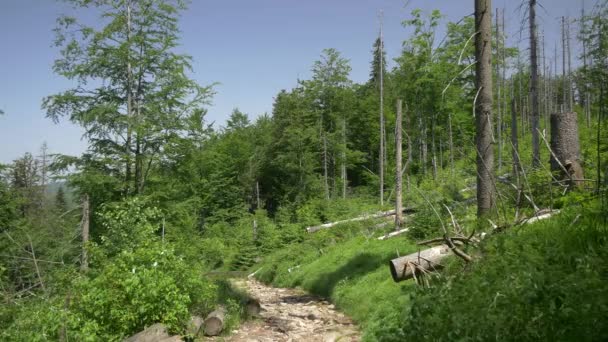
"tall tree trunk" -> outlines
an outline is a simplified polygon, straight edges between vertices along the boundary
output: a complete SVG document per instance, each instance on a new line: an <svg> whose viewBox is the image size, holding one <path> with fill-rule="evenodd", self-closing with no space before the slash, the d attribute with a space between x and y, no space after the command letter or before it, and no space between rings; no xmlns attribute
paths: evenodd
<svg viewBox="0 0 608 342"><path fill-rule="evenodd" d="M81 271L88 271L88 257L87 246L89 239L90 205L89 198L88 194L84 194L82 201L82 214L81 229L82 243L81 266Z"/></svg>
<svg viewBox="0 0 608 342"><path fill-rule="evenodd" d="M566 60L566 43L565 22L565 18L566 17L562 16L561 30L562 36L562 105L561 112L567 111L566 105L567 103L567 91L566 93L567 85Z"/></svg>
<svg viewBox="0 0 608 342"><path fill-rule="evenodd" d="M395 209L396 213L395 220L395 230L399 229L403 223L403 215L402 192L402 101L400 98L397 102L396 127L395 128L395 156L396 160L395 177L396 184L395 185Z"/></svg>
<svg viewBox="0 0 608 342"><path fill-rule="evenodd" d="M324 176L325 198L328 199L330 198L329 188L328 173L328 159L327 142L327 138L325 132L322 132L323 148L323 162Z"/></svg>
<svg viewBox="0 0 608 342"><path fill-rule="evenodd" d="M341 168L342 190L342 198L346 198L347 187L347 183L346 158L346 119L347 118L343 117L342 124L342 143L343 147L342 152Z"/></svg>
<svg viewBox="0 0 608 342"><path fill-rule="evenodd" d="M497 97L497 116L496 121L497 141L498 149L497 147L498 167L499 172L502 165L502 132L501 97L501 76L500 71L502 66L497 61L496 65L496 75ZM501 53L501 38L499 18L499 8L496 8L496 16L495 20L496 32L496 60L502 62Z"/></svg>
<svg viewBox="0 0 608 342"><path fill-rule="evenodd" d="M530 41L530 68L531 80L530 88L531 112L532 156L532 164L535 168L540 166L540 156L539 133L539 111L538 88L538 72L537 49L536 18L535 12L536 8L536 0L529 0L529 19Z"/></svg>
<svg viewBox="0 0 608 342"><path fill-rule="evenodd" d="M520 162L519 158L518 137L517 120L517 116L515 106L515 101L513 98L511 101L511 137L512 151L513 169L513 173L518 181L519 179Z"/></svg>
<svg viewBox="0 0 608 342"><path fill-rule="evenodd" d="M448 139L450 154L450 173L453 177L454 173L454 153L453 148L454 150L453 142L452 121L452 117L451 112L448 112ZM409 136L408 138L408 161L409 159Z"/></svg>
<svg viewBox="0 0 608 342"><path fill-rule="evenodd" d="M130 193L131 171L131 149L133 130L132 124L133 114L132 101L133 89L132 68L130 56L131 30L131 0L126 0L127 20L127 84L126 88L127 96L127 135L125 145L126 160L125 175L126 191Z"/></svg>
<svg viewBox="0 0 608 342"><path fill-rule="evenodd" d="M475 84L477 89L479 89L479 96L475 105L476 127L477 169L477 194L478 216L484 216L490 214L494 207L493 167L494 159L491 137L492 133L491 117L492 113L492 77L491 60L492 56L491 39L492 34L491 21L491 0L475 0L475 31L479 33L475 37L476 71L476 77Z"/></svg>
<svg viewBox="0 0 608 342"><path fill-rule="evenodd" d="M385 147L385 137L384 116L384 112L383 107L384 101L383 68L383 33L382 20L380 26L380 44L379 46L380 52L379 56L380 60L379 64L380 66L379 74L380 102L380 139L379 162L379 187L380 205L382 206L384 203L384 189Z"/></svg>
<svg viewBox="0 0 608 342"><path fill-rule="evenodd" d="M572 85L571 52L571 48L570 25L570 21L569 19L566 25L566 33L567 37L566 41L567 45L567 53L568 73L568 111L573 111L573 89Z"/></svg>
<svg viewBox="0 0 608 342"><path fill-rule="evenodd" d="M411 137L412 132L411 127L411 112L408 110L406 114L406 127L407 149L408 147L407 154L408 154L407 159L406 165L411 167L413 160L412 142ZM407 184L407 191L409 194L410 188L410 184L409 169L408 169L406 174Z"/></svg>

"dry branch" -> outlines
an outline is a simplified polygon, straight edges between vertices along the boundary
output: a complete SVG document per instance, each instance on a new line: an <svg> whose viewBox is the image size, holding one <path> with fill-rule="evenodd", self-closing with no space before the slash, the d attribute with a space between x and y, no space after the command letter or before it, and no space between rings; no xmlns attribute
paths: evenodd
<svg viewBox="0 0 608 342"><path fill-rule="evenodd" d="M322 229L326 229L341 224L351 222L361 221L371 219L386 217L395 215L395 210L388 210L390 211L385 211L372 214L368 214L353 218L349 219L332 222L327 223L315 226L311 226L306 228L308 233L312 233ZM409 213L414 212L414 208L404 208L402 213Z"/></svg>

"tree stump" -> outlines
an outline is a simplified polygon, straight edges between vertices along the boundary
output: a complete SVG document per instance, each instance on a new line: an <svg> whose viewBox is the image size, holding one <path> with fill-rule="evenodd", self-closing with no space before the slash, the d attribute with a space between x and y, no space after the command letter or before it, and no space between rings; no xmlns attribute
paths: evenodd
<svg viewBox="0 0 608 342"><path fill-rule="evenodd" d="M569 173L563 176L567 176L571 181L571 185L580 185L584 177L580 157L580 149L577 118L577 113L573 112L566 112L562 113L552 113L550 117L551 131L551 138L550 147L553 152L550 159L551 170L556 171L564 172L563 167Z"/></svg>

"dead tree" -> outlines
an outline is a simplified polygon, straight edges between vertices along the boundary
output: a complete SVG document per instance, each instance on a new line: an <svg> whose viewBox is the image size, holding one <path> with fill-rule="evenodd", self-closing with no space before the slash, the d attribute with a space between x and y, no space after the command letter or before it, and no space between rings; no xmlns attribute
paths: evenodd
<svg viewBox="0 0 608 342"><path fill-rule="evenodd" d="M403 219L402 186L402 115L402 101L400 98L397 102L397 113L396 118L395 139L396 151L395 155L396 159L396 170L395 168L396 179L395 192L396 190L395 203L395 230L399 229L403 223Z"/></svg>
<svg viewBox="0 0 608 342"><path fill-rule="evenodd" d="M89 239L89 227L90 209L89 198L88 194L84 194L82 202L82 217L81 226L82 244L81 267L81 271L88 271L88 257L87 246Z"/></svg>
<svg viewBox="0 0 608 342"><path fill-rule="evenodd" d="M491 60L492 56L491 41L492 34L491 21L491 0L475 0L475 28L477 33L475 37L476 69L476 76L475 85L479 94L475 106L476 132L477 164L477 196L478 216L484 216L490 213L494 207L494 191L493 182L494 156L492 144L492 126L491 122L492 112L492 77Z"/></svg>
<svg viewBox="0 0 608 342"><path fill-rule="evenodd" d="M550 141L551 155L550 162L552 170L556 171L567 172L566 177L570 179L572 185L580 185L583 179L583 171L581 166L579 137L578 132L577 113L573 112L565 112L563 113L555 113L551 114L551 143Z"/></svg>
<svg viewBox="0 0 608 342"><path fill-rule="evenodd" d="M536 14L535 15L536 4L536 0L529 0L529 19L530 41L530 89L531 111L532 151L532 163L534 168L540 166L540 145L538 129L539 129L539 110L538 87L538 72L537 49Z"/></svg>

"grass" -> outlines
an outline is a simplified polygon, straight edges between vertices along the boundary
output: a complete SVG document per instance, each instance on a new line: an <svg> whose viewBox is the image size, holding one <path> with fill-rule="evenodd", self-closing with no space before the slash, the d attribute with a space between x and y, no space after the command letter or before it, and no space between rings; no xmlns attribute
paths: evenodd
<svg viewBox="0 0 608 342"><path fill-rule="evenodd" d="M477 340L608 340L608 226L606 222L606 210L595 201L571 204L557 218L507 230L486 240L479 248L477 261L465 266L455 258L427 290L416 287L411 280L396 284L390 277L387 261L395 257L413 252L418 248L406 237L398 237L381 242L368 236L364 227L371 226L369 222L346 225L309 235L304 242L288 246L270 255L253 269L259 269L256 278L279 287L300 287L307 291L331 299L337 307L358 322L363 331L365 341L452 340L468 341Z"/></svg>

